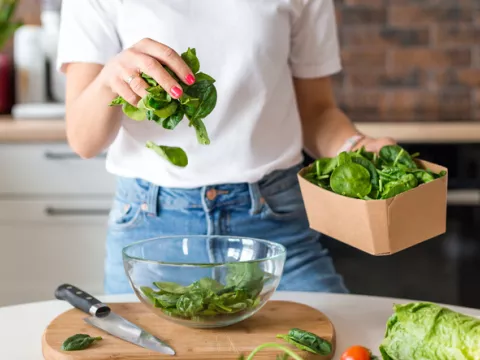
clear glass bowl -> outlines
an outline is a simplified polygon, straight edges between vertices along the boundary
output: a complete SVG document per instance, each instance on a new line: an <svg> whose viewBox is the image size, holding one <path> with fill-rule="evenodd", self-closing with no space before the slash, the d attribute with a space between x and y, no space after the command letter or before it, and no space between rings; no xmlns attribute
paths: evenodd
<svg viewBox="0 0 480 360"><path fill-rule="evenodd" d="M123 260L126 273L137 297L160 317L189 327L208 328L228 326L248 318L262 308L276 290L283 272L286 255L286 250L282 245L269 241L250 238L223 236L165 236L137 242L123 248Z"/></svg>

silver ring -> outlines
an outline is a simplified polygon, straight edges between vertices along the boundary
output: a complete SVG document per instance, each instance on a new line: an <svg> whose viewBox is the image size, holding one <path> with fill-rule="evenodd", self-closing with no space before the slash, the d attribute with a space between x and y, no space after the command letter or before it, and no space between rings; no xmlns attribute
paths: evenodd
<svg viewBox="0 0 480 360"><path fill-rule="evenodd" d="M130 85L131 81L132 82L136 75L132 75L130 76L126 79L125 80L126 83Z"/></svg>

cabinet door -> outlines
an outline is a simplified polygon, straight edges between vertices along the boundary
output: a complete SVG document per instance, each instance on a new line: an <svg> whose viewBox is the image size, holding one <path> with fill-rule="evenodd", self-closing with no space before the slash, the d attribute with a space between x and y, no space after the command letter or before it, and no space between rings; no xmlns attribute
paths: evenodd
<svg viewBox="0 0 480 360"><path fill-rule="evenodd" d="M0 195L15 195L19 194L46 195L107 194L113 194L115 189L115 177L105 170L105 159L103 155L96 158L86 160L82 159L71 150L67 144L61 143L58 144L0 144L0 165L1 169L0 182Z"/></svg>
<svg viewBox="0 0 480 360"><path fill-rule="evenodd" d="M1 248L0 273L0 306L43 300L54 299L54 292L57 286L65 282L72 283L94 294L103 294L103 269L105 249L106 227L110 200L67 200L14 200L8 201L0 200L0 244Z"/></svg>

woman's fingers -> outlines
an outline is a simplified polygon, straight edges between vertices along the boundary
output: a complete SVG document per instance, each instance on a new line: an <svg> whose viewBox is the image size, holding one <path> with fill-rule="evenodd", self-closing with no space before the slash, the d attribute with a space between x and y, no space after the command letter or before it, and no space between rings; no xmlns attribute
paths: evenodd
<svg viewBox="0 0 480 360"><path fill-rule="evenodd" d="M132 89L125 81L126 80L119 78L117 78L113 80L112 87L113 90L126 101L132 105L136 107L141 97L136 94Z"/></svg>
<svg viewBox="0 0 480 360"><path fill-rule="evenodd" d="M124 61L130 65L134 64L142 72L152 77L164 89L174 98L179 98L182 94L182 89L180 85L163 67L159 61L152 57L146 54L132 50L126 60ZM130 83L131 87L135 86L139 88L143 85L136 78ZM144 82L142 78L139 79Z"/></svg>
<svg viewBox="0 0 480 360"><path fill-rule="evenodd" d="M136 94L141 98L147 95L149 93L145 90L150 86L142 79L138 71L139 70L134 70L130 68L123 68L121 74L123 80L131 89Z"/></svg>
<svg viewBox="0 0 480 360"><path fill-rule="evenodd" d="M134 44L134 49L138 50L151 56L163 64L167 65L179 78L179 79L190 86L195 80L194 75L189 67L179 54L171 48L154 40L146 38L142 40L135 45Z"/></svg>

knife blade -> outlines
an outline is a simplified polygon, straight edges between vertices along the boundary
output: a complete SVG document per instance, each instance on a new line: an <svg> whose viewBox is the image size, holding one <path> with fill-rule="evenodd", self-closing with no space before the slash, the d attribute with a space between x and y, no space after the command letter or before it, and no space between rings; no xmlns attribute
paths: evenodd
<svg viewBox="0 0 480 360"><path fill-rule="evenodd" d="M79 288L70 284L63 284L58 287L55 292L55 298L66 301L78 309L92 316L83 319L85 322L123 340L144 348L168 355L175 355L175 351L168 344L115 313L105 304Z"/></svg>

